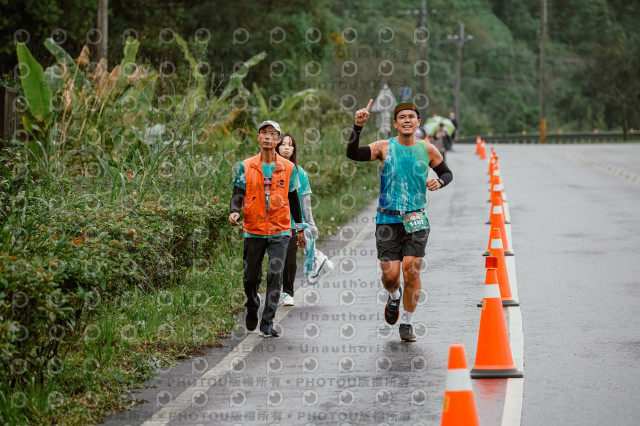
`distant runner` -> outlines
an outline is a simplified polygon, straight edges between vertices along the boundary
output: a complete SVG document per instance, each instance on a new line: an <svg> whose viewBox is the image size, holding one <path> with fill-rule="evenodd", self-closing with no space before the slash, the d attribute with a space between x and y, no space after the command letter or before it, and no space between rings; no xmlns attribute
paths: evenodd
<svg viewBox="0 0 640 426"><path fill-rule="evenodd" d="M393 124L398 132L397 136L387 140L381 140L359 148L359 136L365 122L369 119L372 99L366 107L355 112L355 123L346 151L347 158L357 161L369 161L380 160L383 164L381 176L381 191L378 204L376 223L376 245L382 271L382 282L389 295L384 312L386 321L390 324L396 324L400 318L400 300L404 304L399 330L401 341L416 342L412 324L412 316L415 311L421 290L420 271L430 229L425 210L427 202L425 186L429 191L436 191L452 181L453 176L438 150L432 144L416 137L415 133L421 123L417 106L409 101L395 106ZM433 169L439 178L428 178L429 167ZM401 265L404 282L404 298L400 279Z"/></svg>

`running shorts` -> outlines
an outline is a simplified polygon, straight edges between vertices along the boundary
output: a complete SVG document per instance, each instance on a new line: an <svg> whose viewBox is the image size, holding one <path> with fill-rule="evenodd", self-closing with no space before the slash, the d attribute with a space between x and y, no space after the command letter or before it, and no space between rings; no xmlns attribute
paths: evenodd
<svg viewBox="0 0 640 426"><path fill-rule="evenodd" d="M405 256L423 257L426 253L426 246L428 237L430 230L428 229L410 233L406 233L403 223L395 223L391 224L376 224L376 245L379 261L386 261L401 260Z"/></svg>

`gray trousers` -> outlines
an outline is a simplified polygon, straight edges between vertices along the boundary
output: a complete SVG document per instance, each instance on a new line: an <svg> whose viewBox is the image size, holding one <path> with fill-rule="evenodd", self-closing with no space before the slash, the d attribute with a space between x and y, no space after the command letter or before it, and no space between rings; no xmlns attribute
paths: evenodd
<svg viewBox="0 0 640 426"><path fill-rule="evenodd" d="M243 283L247 301L245 305L248 310L257 310L261 304L258 295L258 289L262 279L262 264L265 253L269 256L267 275L267 284L265 305L262 316L261 325L272 325L277 308L281 293L282 279L287 249L289 242L289 236L268 238L245 238L243 255L244 271Z"/></svg>

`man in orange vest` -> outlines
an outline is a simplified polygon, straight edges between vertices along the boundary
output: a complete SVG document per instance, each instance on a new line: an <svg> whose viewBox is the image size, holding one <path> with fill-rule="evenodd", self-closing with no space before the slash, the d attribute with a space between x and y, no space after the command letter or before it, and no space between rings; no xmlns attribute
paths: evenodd
<svg viewBox="0 0 640 426"><path fill-rule="evenodd" d="M242 224L244 240L244 273L243 282L247 301L246 328L251 331L255 330L258 324L258 309L260 305L258 290L262 277L262 261L266 252L269 256L266 297L265 305L260 323L260 332L263 337L279 337L279 333L273 328L273 321L281 294L282 276L291 228L291 217L293 217L298 233L297 247L305 247L304 233L298 224L302 223L302 218L297 190L300 185L295 167L293 163L276 154L275 148L281 136L281 128L277 122L269 120L259 124L257 138L261 148L260 153L240 163L234 177L229 219L232 226L238 226L241 213L243 214Z"/></svg>

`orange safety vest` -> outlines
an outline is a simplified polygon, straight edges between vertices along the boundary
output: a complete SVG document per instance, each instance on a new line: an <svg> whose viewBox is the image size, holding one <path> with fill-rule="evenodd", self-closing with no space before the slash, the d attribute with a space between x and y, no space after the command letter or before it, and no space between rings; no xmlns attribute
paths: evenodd
<svg viewBox="0 0 640 426"><path fill-rule="evenodd" d="M244 161L245 177L246 182L243 215L243 231L259 235L272 235L291 230L291 222L288 196L290 179L294 164L285 158L276 155L276 164L274 169L270 194L269 211L267 212L264 188L264 177L261 159L261 153Z"/></svg>

